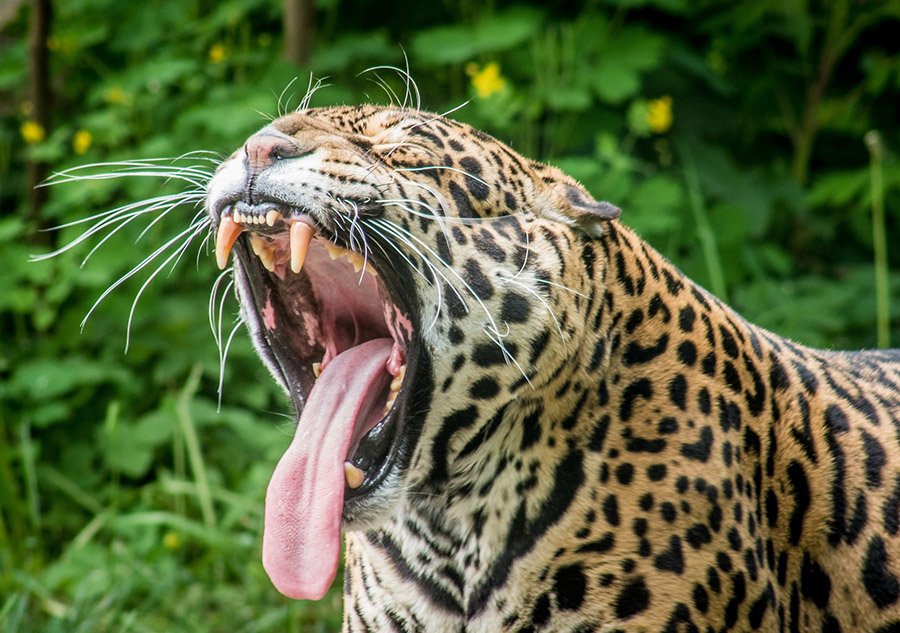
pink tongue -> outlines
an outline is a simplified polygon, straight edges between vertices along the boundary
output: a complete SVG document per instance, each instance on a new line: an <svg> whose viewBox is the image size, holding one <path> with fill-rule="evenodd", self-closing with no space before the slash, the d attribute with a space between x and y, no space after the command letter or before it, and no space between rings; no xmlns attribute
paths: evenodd
<svg viewBox="0 0 900 633"><path fill-rule="evenodd" d="M298 599L320 599L328 590L336 575L340 551L340 528L345 485L343 468L359 416L368 417L375 389L380 392L389 376L384 369L393 344L392 338L374 339L349 349L332 359L316 382L308 397L291 444L280 460L271 478L266 495L263 546L263 565L274 585L284 595Z"/></svg>

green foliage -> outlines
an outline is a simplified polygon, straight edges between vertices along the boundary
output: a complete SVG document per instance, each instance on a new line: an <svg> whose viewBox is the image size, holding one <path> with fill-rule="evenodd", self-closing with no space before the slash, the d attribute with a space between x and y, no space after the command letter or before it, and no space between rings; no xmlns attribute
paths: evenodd
<svg viewBox="0 0 900 633"><path fill-rule="evenodd" d="M388 70L358 74L370 66L401 65L406 51L426 108L452 114L504 140L526 155L552 162L581 180L596 196L622 206L623 219L693 277L723 295L750 320L805 343L830 347L868 347L876 344L876 314L896 345L900 339L900 278L885 274L900 263L900 136L896 124L900 61L895 42L900 6L896 0L814 3L774 1L597 0L581 3L447 1L424 13L416 2L318 1L317 40L309 69L280 60L280 4L259 0L173 0L139 3L110 0L57 1L50 47L54 109L50 130L27 130L27 10L0 30L0 363L0 628L4 631L329 631L339 626L339 588L320 604L294 603L275 594L259 563L263 495L271 472L291 434L290 410L241 333L236 336L226 364L221 410L218 403L219 360L207 323L206 298L216 274L207 248L191 252L147 287L134 314L128 353L124 353L132 301L146 276L138 275L109 295L80 327L99 294L185 225L193 210L181 209L149 228L129 226L82 262L96 241L47 261L29 264L28 255L48 252L80 234L77 225L51 234L40 230L178 187L146 179L92 181L51 188L37 218L27 215L27 160L45 160L54 171L91 162L177 156L200 148L226 155L269 116L296 106L306 91L310 72L330 77L312 105L388 99L378 81L403 94L401 80ZM862 137L873 128L881 133L880 153L869 153ZM226 335L237 309L231 299L225 307ZM883 216L873 225L873 201L883 200ZM878 242L888 244L887 257L872 256Z"/></svg>

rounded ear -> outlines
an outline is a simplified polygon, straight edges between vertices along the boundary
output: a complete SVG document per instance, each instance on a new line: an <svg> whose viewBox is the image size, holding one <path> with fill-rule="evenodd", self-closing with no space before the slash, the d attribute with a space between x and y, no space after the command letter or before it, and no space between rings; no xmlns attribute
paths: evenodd
<svg viewBox="0 0 900 633"><path fill-rule="evenodd" d="M606 201L596 201L582 188L566 183L562 183L565 198L570 204L573 212L579 216L588 216L597 221L604 220L612 220L618 218L621 213L621 209L613 204Z"/></svg>
<svg viewBox="0 0 900 633"><path fill-rule="evenodd" d="M544 215L576 227L593 236L599 236L603 233L602 224L620 217L621 209L613 204L605 201L597 201L581 186L566 175L549 184L549 204L544 207Z"/></svg>

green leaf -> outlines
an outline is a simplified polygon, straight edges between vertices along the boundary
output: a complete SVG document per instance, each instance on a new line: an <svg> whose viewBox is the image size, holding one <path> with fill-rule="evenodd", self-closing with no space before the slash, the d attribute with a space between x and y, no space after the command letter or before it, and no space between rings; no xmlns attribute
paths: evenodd
<svg viewBox="0 0 900 633"><path fill-rule="evenodd" d="M39 402L59 397L77 388L109 382L124 382L128 376L120 367L81 356L71 356L63 358L39 358L25 361L18 366L12 376L10 385L12 392Z"/></svg>
<svg viewBox="0 0 900 633"><path fill-rule="evenodd" d="M684 221L683 214L680 209L684 205L685 193L680 183L667 175L658 175L647 179L636 186L626 205L627 221L642 236L663 236Z"/></svg>
<svg viewBox="0 0 900 633"><path fill-rule="evenodd" d="M421 31L414 36L412 42L414 57L419 63L434 64L462 63L482 54L495 53L513 48L528 40L539 29L542 14L537 10L521 7L481 19L472 26L462 25L442 26Z"/></svg>
<svg viewBox="0 0 900 633"><path fill-rule="evenodd" d="M318 47L315 51L311 65L315 70L317 74L330 73L351 69L358 71L363 69L353 67L361 60L372 60L378 65L386 65L400 57L400 49L391 43L386 32L382 31L367 32L347 34L342 36L333 43Z"/></svg>
<svg viewBox="0 0 900 633"><path fill-rule="evenodd" d="M638 93L640 86L640 75L637 70L617 63L616 60L604 57L595 67L591 75L592 84L598 96L603 100L612 104L619 104Z"/></svg>

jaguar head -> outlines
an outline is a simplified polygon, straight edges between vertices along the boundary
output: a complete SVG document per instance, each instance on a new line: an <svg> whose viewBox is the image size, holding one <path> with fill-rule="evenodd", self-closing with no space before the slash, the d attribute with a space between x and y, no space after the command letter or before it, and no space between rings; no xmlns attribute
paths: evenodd
<svg viewBox="0 0 900 633"><path fill-rule="evenodd" d="M217 229L216 254L220 267L226 267L233 251L233 275L245 322L260 356L291 399L297 418L296 435L275 470L267 491L263 556L266 569L278 589L291 597L319 599L328 589L338 568L341 529L375 528L404 497L428 486L432 488L473 467L466 463L491 419L523 389L534 389L542 367L534 354L535 340L561 329L550 303L555 285L563 285L565 250L574 244L550 243L540 224L562 225L574 236L595 233L602 222L618 216L618 208L593 200L584 189L556 169L528 161L495 140L467 126L422 111L366 106L306 110L284 116L260 131L222 163L208 187L207 208Z"/></svg>

